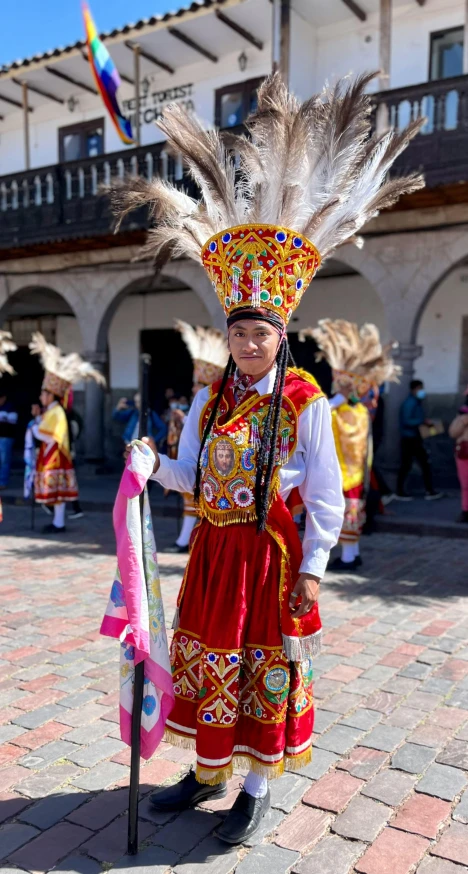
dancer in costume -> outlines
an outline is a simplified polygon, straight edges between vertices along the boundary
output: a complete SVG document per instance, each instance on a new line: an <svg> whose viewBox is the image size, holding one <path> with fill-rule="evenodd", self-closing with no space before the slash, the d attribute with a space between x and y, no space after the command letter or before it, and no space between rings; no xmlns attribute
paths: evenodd
<svg viewBox="0 0 468 874"><path fill-rule="evenodd" d="M37 332L33 334L29 347L32 353L40 356L45 372L40 399L43 411L32 427L34 437L41 442L37 458L34 485L36 502L53 507L54 515L53 522L44 528L45 533L63 533L65 529L65 503L78 501L78 487L71 454L68 422L64 408L66 397L74 382L91 379L105 386L105 378L75 352L64 356L59 348L47 343L43 335Z"/></svg>
<svg viewBox="0 0 468 874"><path fill-rule="evenodd" d="M202 389L221 378L228 361L229 355L224 334L216 329L198 326L194 327L180 320L175 320L175 327L180 332L192 359L194 368L193 375L192 399ZM190 539L197 520L197 510L192 492L184 492L183 497L183 521L180 533L173 546L166 548L165 552L184 553L189 551ZM175 410L170 420L174 419L178 427L177 443L171 457L176 458L182 429L186 419L186 414L181 410Z"/></svg>
<svg viewBox="0 0 468 874"><path fill-rule="evenodd" d="M378 328L371 324L365 324L359 329L356 324L343 320L324 319L319 322L317 328L301 331L301 339L310 334L319 347L318 357L326 359L332 369L334 394L330 401L334 437L343 480L343 489L345 501L345 516L340 538L342 553L329 567L335 571L353 571L362 565L359 547L359 541L365 521L366 496L372 465L372 424L369 406L373 407L379 391L378 386L385 382L397 382L401 369L394 362L391 354L392 344L382 347Z"/></svg>
<svg viewBox="0 0 468 874"><path fill-rule="evenodd" d="M200 121L175 104L166 109L159 123L171 149L182 154L203 195L200 203L162 181L132 178L113 188L113 207L121 219L132 209L149 203L156 222L144 251L160 262L171 255L190 256L203 264L226 314L230 357L222 379L197 394L183 429L177 461L156 454L154 478L166 487L195 494L201 516L179 598L172 652L175 705L166 726L169 741L197 750L197 766L180 783L157 791L151 798L157 810L179 810L210 798L223 798L234 763L249 768L242 792L216 834L227 843L239 844L253 834L270 805L267 779L279 776L285 768L299 768L310 761L313 723L312 662L320 647L319 587L329 556L341 530L344 504L328 403L311 377L290 367L286 327L321 262L358 231L361 225L400 195L423 185L419 176L385 182L390 165L421 125L414 123L408 131L370 138L370 101L363 91L372 77L364 76L314 97L301 106L275 74L259 88L257 109L247 122L251 139L242 136L229 144L241 158L238 172L216 131L206 131ZM308 514L302 545L290 511L298 489Z"/></svg>
<svg viewBox="0 0 468 874"><path fill-rule="evenodd" d="M3 409L0 405L0 473L4 478L0 480L0 485L3 489L7 485L13 442L13 429L17 420L17 415L13 410L7 407L7 396L0 384L0 398L4 399ZM0 380L3 374L13 375L15 372L8 360L7 352L16 351L17 345L13 342L11 333L6 331L0 331ZM0 497L0 523L3 519L2 502Z"/></svg>

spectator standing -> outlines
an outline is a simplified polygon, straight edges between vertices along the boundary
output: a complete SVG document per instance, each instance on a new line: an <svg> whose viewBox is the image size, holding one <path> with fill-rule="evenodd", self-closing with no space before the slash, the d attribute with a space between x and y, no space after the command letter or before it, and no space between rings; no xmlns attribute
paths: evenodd
<svg viewBox="0 0 468 874"><path fill-rule="evenodd" d="M423 381L414 379L410 384L410 392L400 408L401 462L398 477L396 499L403 501L413 500L412 496L408 495L405 490L406 481L412 467L413 461L417 462L421 470L426 491L425 500L435 500L442 497L442 493L434 491L432 473L428 454L420 431L421 425L431 425L432 421L426 417L423 403L426 396Z"/></svg>
<svg viewBox="0 0 468 874"><path fill-rule="evenodd" d="M16 430L18 418L18 414L14 408L13 404L9 401L7 395L0 390L0 489L4 490L8 486L11 465L11 461Z"/></svg>
<svg viewBox="0 0 468 874"><path fill-rule="evenodd" d="M140 402L141 404L140 394L136 392L132 402L126 398L122 398L118 401L117 405L112 414L113 420L121 423L125 425L122 437L125 445L138 438ZM149 410L148 421L148 433L154 440L158 447L166 437L167 431L167 427L158 414L153 410Z"/></svg>

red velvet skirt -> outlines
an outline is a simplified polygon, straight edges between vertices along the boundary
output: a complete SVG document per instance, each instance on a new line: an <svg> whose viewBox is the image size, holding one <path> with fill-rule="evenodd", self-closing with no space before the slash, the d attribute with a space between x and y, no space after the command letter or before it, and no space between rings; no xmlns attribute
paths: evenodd
<svg viewBox="0 0 468 874"><path fill-rule="evenodd" d="M173 640L171 658L176 702L166 725L166 738L177 745L197 749L197 780L214 784L230 777L234 765L250 768L270 778L279 776L285 768L298 768L310 762L313 724L312 657L307 657L299 662L289 662L284 654L280 614L280 590L296 583L285 579L285 564L280 546L270 533L257 534L255 523L245 523L216 527L204 519L197 529L183 585L178 624ZM316 610L316 624L320 621Z"/></svg>
<svg viewBox="0 0 468 874"><path fill-rule="evenodd" d="M53 505L78 499L78 489L76 475L72 462L65 453L61 451L55 442L49 448L45 442L41 442L36 464L35 481L35 502Z"/></svg>

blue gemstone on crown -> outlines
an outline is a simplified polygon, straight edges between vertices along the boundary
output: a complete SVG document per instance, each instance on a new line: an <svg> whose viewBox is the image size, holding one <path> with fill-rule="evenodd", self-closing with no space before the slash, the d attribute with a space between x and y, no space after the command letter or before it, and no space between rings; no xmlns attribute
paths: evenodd
<svg viewBox="0 0 468 874"><path fill-rule="evenodd" d="M286 241L286 233L283 231L279 231L275 234L275 238L278 242L282 243Z"/></svg>
<svg viewBox="0 0 468 874"><path fill-rule="evenodd" d="M222 242L226 244L230 242L232 238L231 234L229 233L225 233L222 237Z"/></svg>
<svg viewBox="0 0 468 874"><path fill-rule="evenodd" d="M211 243L210 241L209 248L210 252L215 252L217 248L217 244L216 241L212 241Z"/></svg>
<svg viewBox="0 0 468 874"><path fill-rule="evenodd" d="M293 244L295 248L301 248L303 245L303 240L299 237L295 237L293 240Z"/></svg>

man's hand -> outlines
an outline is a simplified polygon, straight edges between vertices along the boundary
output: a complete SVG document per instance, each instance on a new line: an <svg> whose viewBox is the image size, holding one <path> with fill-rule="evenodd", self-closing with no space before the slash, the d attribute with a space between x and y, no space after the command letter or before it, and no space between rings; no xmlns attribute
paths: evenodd
<svg viewBox="0 0 468 874"><path fill-rule="evenodd" d="M155 441L150 437L143 437L142 442L148 445L152 451L155 457L155 463L153 469L153 474L155 474L159 468L160 464L160 460L158 450ZM124 459L127 460L132 448L132 444L127 444L125 448L124 455Z"/></svg>
<svg viewBox="0 0 468 874"><path fill-rule="evenodd" d="M117 407L116 406L117 411L120 411L128 408L128 402L127 398L122 398L118 400Z"/></svg>
<svg viewBox="0 0 468 874"><path fill-rule="evenodd" d="M320 579L314 575L308 574L301 574L290 596L289 605L291 613L294 618L299 618L311 611L314 604L318 601L320 585Z"/></svg>

